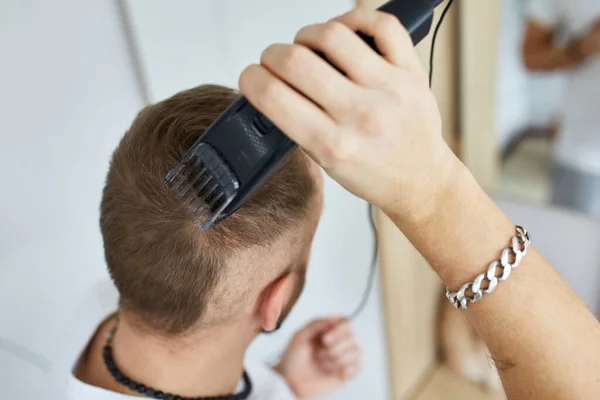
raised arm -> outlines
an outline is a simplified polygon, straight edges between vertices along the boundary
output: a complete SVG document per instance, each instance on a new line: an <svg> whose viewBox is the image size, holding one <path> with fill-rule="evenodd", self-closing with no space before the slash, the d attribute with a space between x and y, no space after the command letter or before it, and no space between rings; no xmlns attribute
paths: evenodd
<svg viewBox="0 0 600 400"><path fill-rule="evenodd" d="M600 49L600 25L596 25L582 37L574 39L566 45L558 45L555 39L555 32L554 27L546 26L532 19L527 22L526 31L523 42L522 50L524 63L528 69L536 71L549 71L572 68L577 66L582 63L590 57L598 53Z"/></svg>
<svg viewBox="0 0 600 400"><path fill-rule="evenodd" d="M299 32L293 45L274 45L264 52L260 64L246 68L240 79L240 88L250 101L310 154L335 179L350 191L381 208L409 238L452 291L484 272L492 260L497 259L515 232L514 224L499 210L442 140L440 116L425 73L419 63L408 35L395 18L373 11L358 9L331 22L306 27ZM531 247L517 270L492 293L469 306L465 313L487 343L498 364L509 399L600 399L600 326L593 316L544 259ZM383 56L375 53L354 34L355 29L373 37ZM319 50L346 75L340 73L306 48Z"/></svg>

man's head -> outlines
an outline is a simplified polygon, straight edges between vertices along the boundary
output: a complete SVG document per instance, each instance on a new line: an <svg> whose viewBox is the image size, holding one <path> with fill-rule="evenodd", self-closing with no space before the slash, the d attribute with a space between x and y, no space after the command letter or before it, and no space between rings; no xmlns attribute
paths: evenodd
<svg viewBox="0 0 600 400"><path fill-rule="evenodd" d="M239 95L234 90L212 85L206 85L185 91L142 110L114 152L104 189L101 207L101 223L106 259L110 273L120 293L121 308L135 317L141 326L161 334L182 334L193 330L232 323L243 319L258 329L272 330L280 319L284 318L301 292L312 239L320 213L322 191L320 173L316 165L300 151L243 207L223 222L207 231L199 231L180 202L162 183L169 170L178 164L184 153L209 126Z"/></svg>

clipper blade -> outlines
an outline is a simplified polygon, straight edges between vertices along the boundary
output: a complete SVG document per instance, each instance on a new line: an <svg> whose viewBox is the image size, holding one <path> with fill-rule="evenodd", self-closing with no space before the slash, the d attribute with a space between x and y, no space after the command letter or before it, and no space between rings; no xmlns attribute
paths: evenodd
<svg viewBox="0 0 600 400"><path fill-rule="evenodd" d="M202 142L194 146L188 151L179 165L169 172L164 183L182 204L190 215L194 223L198 224L198 229L205 230L210 228L223 217L223 212L233 200L237 194L239 187L238 179L225 162L210 144Z"/></svg>

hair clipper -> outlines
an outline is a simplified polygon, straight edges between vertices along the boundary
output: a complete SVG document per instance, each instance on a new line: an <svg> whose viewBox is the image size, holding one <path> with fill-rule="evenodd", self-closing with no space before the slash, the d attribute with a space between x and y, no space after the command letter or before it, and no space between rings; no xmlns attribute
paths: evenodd
<svg viewBox="0 0 600 400"><path fill-rule="evenodd" d="M280 168L295 149L297 145L251 105L244 97L240 97L216 120L185 154L179 165L170 171L164 182L173 194L181 200L200 230L208 229L226 218L247 202ZM395 15L409 32L415 45L429 33L433 20L434 8L444 0L392 0L382 6L378 10ZM358 34L377 52L373 38Z"/></svg>

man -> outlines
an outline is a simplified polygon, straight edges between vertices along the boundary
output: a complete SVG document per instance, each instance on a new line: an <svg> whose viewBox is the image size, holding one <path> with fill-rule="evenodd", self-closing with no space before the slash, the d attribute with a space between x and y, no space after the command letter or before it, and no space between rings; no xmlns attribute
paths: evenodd
<svg viewBox="0 0 600 400"><path fill-rule="evenodd" d="M297 152L273 179L247 204L224 222L207 231L199 231L181 203L163 184L164 178L182 157L184 152L240 94L220 86L204 85L178 94L141 111L115 151L108 173L101 206L101 226L108 268L119 294L119 310L100 324L80 358L69 386L69 396L78 400L89 398L118 399L134 395L169 399L211 397L248 392L251 399L285 399L321 396L337 388L357 373L359 353L347 323L340 318L315 321L296 334L279 363L270 371L264 369L244 371L244 354L248 346L261 331L272 331L284 320L302 291L312 240L322 208L322 179L319 167L301 151Z"/></svg>
<svg viewBox="0 0 600 400"><path fill-rule="evenodd" d="M240 76L240 88L248 100L297 143L347 190L379 207L406 236L452 292L480 276L503 253L510 255L511 241L515 247L524 234L502 213L443 141L440 113L408 34L394 17L378 12L357 9L332 21L302 28L292 45L273 45L264 52L260 64L249 66ZM123 312L130 326L105 339L96 334L82 359L76 375L88 383L86 389L100 399L110 398L108 389L118 392L123 386L114 386L102 366L99 342L112 341L114 364L136 380L143 375L153 382L162 382L209 395L219 389L232 389L241 374L243 348L260 329L272 330L299 289L300 278L294 266L271 269L259 244L247 252L248 262L258 259L265 265L240 286L233 276L231 285L220 289L219 283L229 279L229 264L217 270L221 275L214 286L194 280L195 274L186 275L186 285L200 285L218 296L218 302L208 302L199 316L210 322L221 304L232 304L223 314L233 316L220 324L198 324L191 335L180 335L177 344L168 339L186 326L186 313L157 313L155 317L142 313ZM486 343L498 367L509 399L600 399L600 327L595 317L532 246L525 256L519 248L520 266L503 282L466 306L465 315ZM128 225L129 235L148 241L166 252L179 251L158 228L178 215L177 211L166 220L150 221L150 230L136 224ZM122 303L122 311L144 304L156 287L153 266L147 273L143 269L133 269L139 297ZM190 125L175 119L145 118L147 125L167 134L176 130L204 126L203 118ZM175 299L169 296L178 262L162 270L167 291L162 295L165 306L173 306ZM146 192L147 199L131 210L136 215L161 204L159 193ZM131 150L136 163L150 174L157 172L144 160L145 150ZM309 238L310 229L295 224L293 244ZM375 52L356 35L356 30L373 37L380 53ZM271 227L276 231L291 229L299 214L283 217L284 227ZM133 246L122 246L143 263L148 256ZM267 246L272 255L279 255L277 244L286 239L285 234ZM256 234L273 234L257 229L253 218L243 226ZM231 241L232 258L244 252L239 242ZM334 68L306 47L320 51L338 68ZM231 339L250 326L254 327L243 340ZM125 173L117 178L131 185L136 179ZM169 328L158 336L147 328L159 326ZM302 353L311 361L315 348ZM202 351L194 351L197 342L205 344ZM257 290L256 282L270 282ZM279 394L261 399L286 398ZM209 325L217 330L201 333ZM113 322L98 333L110 330ZM191 103L184 109L195 111ZM151 139L144 146L154 146ZM162 134L153 139L165 140ZM227 303L239 297L240 302ZM299 382L309 381L306 375Z"/></svg>
<svg viewBox="0 0 600 400"><path fill-rule="evenodd" d="M550 71L565 70L568 75L568 81L559 116L560 121L555 154L556 160L553 175L552 202L557 205L564 206L600 216L600 134L598 130L600 119L598 108L600 101L600 3L596 0L574 0L570 1L550 0L530 0L528 7L528 21L523 47L524 60L527 67L534 71ZM565 44L559 44L556 38L560 31L570 40Z"/></svg>

